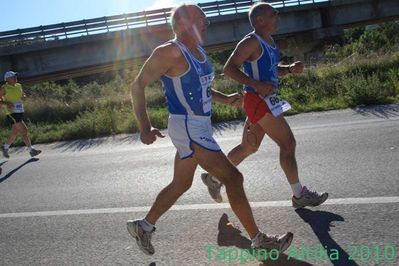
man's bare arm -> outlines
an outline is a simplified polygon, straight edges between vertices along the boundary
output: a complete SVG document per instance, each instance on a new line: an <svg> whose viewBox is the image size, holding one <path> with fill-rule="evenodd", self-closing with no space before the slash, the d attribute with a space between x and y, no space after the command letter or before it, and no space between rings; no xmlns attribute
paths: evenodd
<svg viewBox="0 0 399 266"><path fill-rule="evenodd" d="M242 100L242 95L241 95L238 93L229 94L229 95L223 93L214 89L211 90L212 95L212 99L219 102L224 103L222 104L234 105L240 108Z"/></svg>
<svg viewBox="0 0 399 266"><path fill-rule="evenodd" d="M155 49L151 55L144 64L138 75L130 87L132 104L137 118L140 132L144 135L152 131L152 126L146 110L146 102L144 90L147 85L156 80L160 78L160 76L166 73L170 67L173 60L171 57L170 48L162 46Z"/></svg>
<svg viewBox="0 0 399 266"><path fill-rule="evenodd" d="M240 68L244 62L250 58L257 46L256 42L255 42L249 38L246 38L239 43L227 61L224 67L224 74L228 76L242 84L250 86L254 85L254 80L249 77L244 73L242 72Z"/></svg>
<svg viewBox="0 0 399 266"><path fill-rule="evenodd" d="M5 93L5 91L4 86L1 86L0 89L0 99L2 99L4 97Z"/></svg>
<svg viewBox="0 0 399 266"><path fill-rule="evenodd" d="M2 107L6 105L6 104L3 97L4 97L5 93L4 87L2 85L0 88L0 107Z"/></svg>
<svg viewBox="0 0 399 266"><path fill-rule="evenodd" d="M251 56L254 56L259 48L259 43L256 37L252 36L244 39L239 43L226 63L224 67L224 73L228 76L237 81L248 86L255 88L256 92L263 96L267 95L271 93L273 88L271 84L253 79L246 75L240 68L245 61L250 60Z"/></svg>
<svg viewBox="0 0 399 266"><path fill-rule="evenodd" d="M21 100L24 101L28 98L27 97L23 90L22 89L22 93Z"/></svg>

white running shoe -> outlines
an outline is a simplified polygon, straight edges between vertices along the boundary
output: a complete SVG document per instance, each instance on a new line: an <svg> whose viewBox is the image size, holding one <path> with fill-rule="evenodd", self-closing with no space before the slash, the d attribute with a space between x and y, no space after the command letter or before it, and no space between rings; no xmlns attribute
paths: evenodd
<svg viewBox="0 0 399 266"><path fill-rule="evenodd" d="M202 173L201 176L201 178L204 184L208 187L208 191L210 195L217 203L221 203L223 200L222 196L221 195L221 191L222 183L220 183L212 179L212 176L208 173Z"/></svg>
<svg viewBox="0 0 399 266"><path fill-rule="evenodd" d="M149 255L153 255L155 251L153 246L151 243L152 234L154 233L155 229L155 228L150 232L145 231L141 226L139 222L141 221L139 220L128 220L127 223L127 229L131 236L135 238L138 246L145 254Z"/></svg>

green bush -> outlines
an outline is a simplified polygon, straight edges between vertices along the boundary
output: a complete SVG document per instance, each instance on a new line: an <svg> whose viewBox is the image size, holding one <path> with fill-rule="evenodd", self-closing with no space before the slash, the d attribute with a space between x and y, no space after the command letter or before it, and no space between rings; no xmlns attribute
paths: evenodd
<svg viewBox="0 0 399 266"><path fill-rule="evenodd" d="M369 77L365 77L361 75L354 75L343 80L340 84L340 96L342 96L348 104L350 106L354 106L362 104L376 104L385 103L389 102L385 93L385 86L383 82L381 82L376 74L374 74Z"/></svg>
<svg viewBox="0 0 399 266"><path fill-rule="evenodd" d="M325 110L350 107L362 104L375 104L399 102L399 22L381 24L378 28L366 30L362 28L346 30L340 44L327 47L325 54L326 62L335 62L331 64L323 64L316 68L309 68L301 75L289 75L282 78L280 87L281 97L290 102L293 108L286 114L293 114L301 112ZM107 83L92 82L80 85L71 80L62 85L51 82L47 82L23 88L28 97L25 105L27 122L30 129L31 138L34 143L90 138L122 133L138 132L138 125L130 103L129 83L137 71L136 67L134 70L127 70ZM164 129L167 125L168 114L160 82L155 82L146 88L145 93L148 111L153 126ZM213 86L219 91L228 94L242 91L242 85L222 75L223 65L232 50L213 52L210 56L216 76ZM243 110L239 108L213 103L212 122L219 122L246 118ZM3 108L0 114L0 137L4 142L10 130L5 123L5 113ZM19 137L16 144L23 144Z"/></svg>
<svg viewBox="0 0 399 266"><path fill-rule="evenodd" d="M394 52L399 50L399 21L387 22L366 30L364 27L360 27L352 29L345 30L340 44L329 45L325 51L325 58L326 62L338 62L354 54L358 54L362 56L370 57L374 57L380 54L384 54Z"/></svg>

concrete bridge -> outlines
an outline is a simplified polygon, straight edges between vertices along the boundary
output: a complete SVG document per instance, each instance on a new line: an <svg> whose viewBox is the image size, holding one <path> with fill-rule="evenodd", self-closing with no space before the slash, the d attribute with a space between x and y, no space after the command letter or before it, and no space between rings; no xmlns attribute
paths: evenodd
<svg viewBox="0 0 399 266"><path fill-rule="evenodd" d="M173 37L169 24L170 8L107 17L0 32L0 73L10 69L21 72L21 79L26 83L33 83L51 80L60 80L92 74L106 72L125 67L149 56L152 49L161 43ZM283 0L281 1L268 1L279 10L281 19L279 30L275 35L280 47L284 50L297 57L301 57L319 42L328 38L333 38L341 34L345 28L399 19L399 0ZM256 1L250 0L225 0L199 4L204 10L211 23L205 45L208 50L232 47L246 34L251 30L247 16L248 9Z"/></svg>

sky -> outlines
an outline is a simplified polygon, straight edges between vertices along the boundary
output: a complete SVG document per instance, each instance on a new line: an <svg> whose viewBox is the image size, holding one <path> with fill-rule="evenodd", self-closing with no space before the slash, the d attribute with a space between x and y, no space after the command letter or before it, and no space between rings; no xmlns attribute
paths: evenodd
<svg viewBox="0 0 399 266"><path fill-rule="evenodd" d="M213 0L135 0L14 0L10 1L6 0L1 2L0 32L22 28L33 27L43 25L53 24L100 17L114 15L119 15L125 13L129 13L166 7L172 7L184 3L199 3L212 2Z"/></svg>

